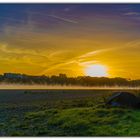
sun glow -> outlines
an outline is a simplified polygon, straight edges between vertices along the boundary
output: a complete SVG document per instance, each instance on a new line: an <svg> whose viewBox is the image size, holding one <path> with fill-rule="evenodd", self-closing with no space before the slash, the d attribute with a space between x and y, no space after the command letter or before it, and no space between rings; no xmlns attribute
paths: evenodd
<svg viewBox="0 0 140 140"><path fill-rule="evenodd" d="M87 76L98 77L103 77L108 76L107 67L103 65L97 64L89 66L85 69L85 73Z"/></svg>

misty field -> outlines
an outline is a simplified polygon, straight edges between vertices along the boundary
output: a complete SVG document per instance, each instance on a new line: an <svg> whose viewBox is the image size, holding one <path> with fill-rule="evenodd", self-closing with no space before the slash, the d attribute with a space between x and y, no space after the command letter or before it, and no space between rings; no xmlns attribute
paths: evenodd
<svg viewBox="0 0 140 140"><path fill-rule="evenodd" d="M0 135L3 136L140 136L140 110L136 110L132 109L124 108L109 107L104 104L104 100L111 95L114 90L107 90L83 89L75 90L77 89L53 90L21 90L0 90ZM139 95L140 91L138 90L130 90L135 94Z"/></svg>

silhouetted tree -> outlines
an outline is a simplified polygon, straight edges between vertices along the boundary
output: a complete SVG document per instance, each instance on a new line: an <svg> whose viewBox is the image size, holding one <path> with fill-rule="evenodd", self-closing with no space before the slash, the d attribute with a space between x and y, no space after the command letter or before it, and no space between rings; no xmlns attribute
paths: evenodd
<svg viewBox="0 0 140 140"><path fill-rule="evenodd" d="M132 80L119 77L114 78L102 77L95 77L85 76L71 77L67 77L67 75L65 74L59 74L57 77L56 75L48 76L43 75L41 76L28 75L22 74L22 76L14 77L10 77L10 78L3 76L5 75L0 75L0 83L4 83L2 82L9 83L27 84L39 84L56 85L73 85L90 86L131 86L135 87L140 86L140 80Z"/></svg>

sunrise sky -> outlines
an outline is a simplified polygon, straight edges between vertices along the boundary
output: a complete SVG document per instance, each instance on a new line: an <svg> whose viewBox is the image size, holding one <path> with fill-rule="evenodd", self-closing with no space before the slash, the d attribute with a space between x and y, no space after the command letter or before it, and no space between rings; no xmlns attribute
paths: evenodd
<svg viewBox="0 0 140 140"><path fill-rule="evenodd" d="M135 79L140 79L140 4L10 4L0 4L0 73L13 72L37 75L48 75L64 73L70 76L86 75L87 68L91 66L98 65L103 66L107 68L107 76L112 77L121 77Z"/></svg>

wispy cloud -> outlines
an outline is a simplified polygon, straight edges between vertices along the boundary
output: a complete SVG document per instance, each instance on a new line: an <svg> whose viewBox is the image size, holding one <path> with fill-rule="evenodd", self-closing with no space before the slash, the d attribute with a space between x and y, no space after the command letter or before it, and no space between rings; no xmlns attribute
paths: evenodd
<svg viewBox="0 0 140 140"><path fill-rule="evenodd" d="M47 15L49 16L57 19L65 22L77 24L78 22L77 21L66 18L60 17L61 16L51 15Z"/></svg>
<svg viewBox="0 0 140 140"><path fill-rule="evenodd" d="M112 47L112 48L101 49L89 52L85 54L78 57L79 58L84 58L92 56L105 52L115 49L115 48Z"/></svg>
<svg viewBox="0 0 140 140"><path fill-rule="evenodd" d="M77 24L78 22L76 20L70 19L66 17L62 17L55 14L52 14L40 12L35 11L37 12L29 11L27 12L28 16L30 16L31 19L33 15L34 16L39 15L44 17L42 18L48 17L55 18L55 19L63 21L69 23Z"/></svg>
<svg viewBox="0 0 140 140"><path fill-rule="evenodd" d="M124 13L123 15L128 16L136 16L140 15L140 13L138 12L126 12L128 13Z"/></svg>

